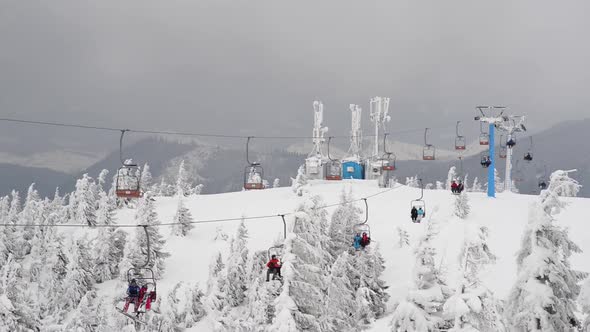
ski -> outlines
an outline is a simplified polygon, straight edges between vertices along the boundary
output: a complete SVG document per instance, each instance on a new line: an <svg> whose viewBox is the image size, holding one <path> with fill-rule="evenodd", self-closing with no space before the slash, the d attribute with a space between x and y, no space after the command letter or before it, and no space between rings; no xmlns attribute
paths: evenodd
<svg viewBox="0 0 590 332"><path fill-rule="evenodd" d="M145 325L147 325L147 323L139 319L137 318L139 317L130 314L118 308L115 308L117 311L131 319L138 323ZM140 312L138 314L142 313L144 312Z"/></svg>

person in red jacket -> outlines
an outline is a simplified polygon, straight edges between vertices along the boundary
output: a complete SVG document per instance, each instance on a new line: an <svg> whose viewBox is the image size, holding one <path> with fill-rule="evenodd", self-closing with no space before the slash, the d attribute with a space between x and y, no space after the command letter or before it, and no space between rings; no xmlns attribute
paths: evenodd
<svg viewBox="0 0 590 332"><path fill-rule="evenodd" d="M279 277L277 278L282 278L281 275L280 268L281 270L281 265L280 261L277 257L276 255L272 255L270 260L267 264L268 269L267 272L267 277L266 281L269 282L270 273L271 274L273 274L273 281L277 275Z"/></svg>
<svg viewBox="0 0 590 332"><path fill-rule="evenodd" d="M454 181L452 181L451 188L452 193L456 193L458 189L458 184Z"/></svg>

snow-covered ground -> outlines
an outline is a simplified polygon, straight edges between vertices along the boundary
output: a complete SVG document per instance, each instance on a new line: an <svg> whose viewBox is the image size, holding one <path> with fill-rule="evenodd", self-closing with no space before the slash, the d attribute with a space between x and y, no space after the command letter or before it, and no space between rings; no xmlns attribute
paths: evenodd
<svg viewBox="0 0 590 332"><path fill-rule="evenodd" d="M500 192L495 199L487 198L484 193L468 193L471 206L471 214L465 221L452 215L455 196L444 190L425 190L424 195L428 217L420 224L413 224L409 218L410 201L420 196L420 189L400 185L394 189L369 199L369 224L371 228L372 245L378 245L385 260L386 269L383 278L387 283L390 296L388 314L373 325L372 331L385 331L391 319L390 315L394 305L405 296L412 283L412 269L415 263L412 249L428 223L438 222L440 233L435 241L438 252L438 263L445 268L450 287L456 282L458 273L458 255L463 239L465 223L476 221L490 228L489 244L493 253L497 256L497 263L482 274L484 282L501 300L506 298L516 279L516 252L520 247L523 230L527 222L529 204L538 197ZM204 290L209 274L209 263L219 251L226 256L229 251L229 241L215 240L216 234L223 232L231 236L235 234L240 221L221 222L197 224L186 238L171 237L168 226L161 231L167 239L165 248L171 255L166 261L166 273L158 285L158 291L165 295L179 281L199 283ZM184 200L196 221L201 220L234 218L291 213L304 198L296 196L289 187L258 191L238 192L214 195L192 196ZM338 203L341 190L351 188L355 198L363 198L388 189L378 188L376 181L345 180L340 182L311 181L308 195L321 195L326 204ZM590 252L590 233L584 219L588 210L589 199L575 198L564 198L569 204L565 211L557 215L558 223L570 228L570 237L586 252ZM283 237L283 224L279 216L265 219L247 220L246 224L249 234L248 246L251 251L266 250L275 240ZM161 223L171 222L176 211L178 198L157 197L156 208ZM573 268L583 271L590 271L590 262L585 254L576 254L572 259ZM116 218L118 223L131 225L134 221L134 210L124 209L118 212ZM399 248L398 227L409 232L410 247ZM211 317L207 316L192 331L207 331L213 328ZM102 294L115 292L120 283L110 282L101 285ZM293 219L287 216L289 233ZM330 213L334 211L333 207L327 209ZM357 205L362 208L362 201Z"/></svg>

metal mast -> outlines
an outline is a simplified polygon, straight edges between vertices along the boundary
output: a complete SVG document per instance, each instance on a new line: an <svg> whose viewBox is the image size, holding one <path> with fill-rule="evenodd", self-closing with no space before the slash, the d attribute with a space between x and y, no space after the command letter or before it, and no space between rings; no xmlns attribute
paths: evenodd
<svg viewBox="0 0 590 332"><path fill-rule="evenodd" d="M527 130L524 124L525 116L520 116L514 115L508 117L508 120L503 123L499 128L507 133L507 142L513 139L514 133L519 132L523 132ZM504 190L508 192L512 192L512 164L513 148L508 147L506 152L506 164L505 173Z"/></svg>
<svg viewBox="0 0 590 332"><path fill-rule="evenodd" d="M352 116L351 127L351 145L349 149L349 154L355 158L360 161L361 147L362 137L361 122L361 118L362 110L360 106L355 104L350 104L349 108L351 111Z"/></svg>
<svg viewBox="0 0 590 332"><path fill-rule="evenodd" d="M385 130L385 123L390 121L391 119L388 114L389 104L390 98L384 97L375 97L370 99L370 120L374 123L375 137L374 147L372 157L375 159L379 158L379 131L381 126Z"/></svg>
<svg viewBox="0 0 590 332"><path fill-rule="evenodd" d="M316 156L323 160L324 158L322 147L325 141L324 134L328 131L328 127L323 127L323 103L320 101L314 101L313 105L314 111L314 116L313 141L314 147L308 157Z"/></svg>

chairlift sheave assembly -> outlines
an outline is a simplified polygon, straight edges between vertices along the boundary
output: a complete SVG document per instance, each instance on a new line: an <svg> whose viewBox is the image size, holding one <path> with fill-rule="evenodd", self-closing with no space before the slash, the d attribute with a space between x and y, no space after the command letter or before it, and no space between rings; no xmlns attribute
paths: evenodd
<svg viewBox="0 0 590 332"><path fill-rule="evenodd" d="M120 155L121 167L117 170L116 185L116 196L120 198L125 198L129 199L142 197L140 186L140 178L137 164L126 162L123 156L123 141L125 132L130 131L126 129L121 131L120 142Z"/></svg>
<svg viewBox="0 0 590 332"><path fill-rule="evenodd" d="M423 160L435 160L435 157L436 149L434 145L428 143L427 138L427 134L430 128L425 128L424 137L424 145L425 143L423 150Z"/></svg>
<svg viewBox="0 0 590 332"><path fill-rule="evenodd" d="M249 146L250 140L254 137L248 137L246 147L246 159L248 164L245 168L244 173L244 184L243 186L245 190L257 190L264 189L263 177L264 173L263 167L261 166L260 162L251 162L249 158Z"/></svg>

